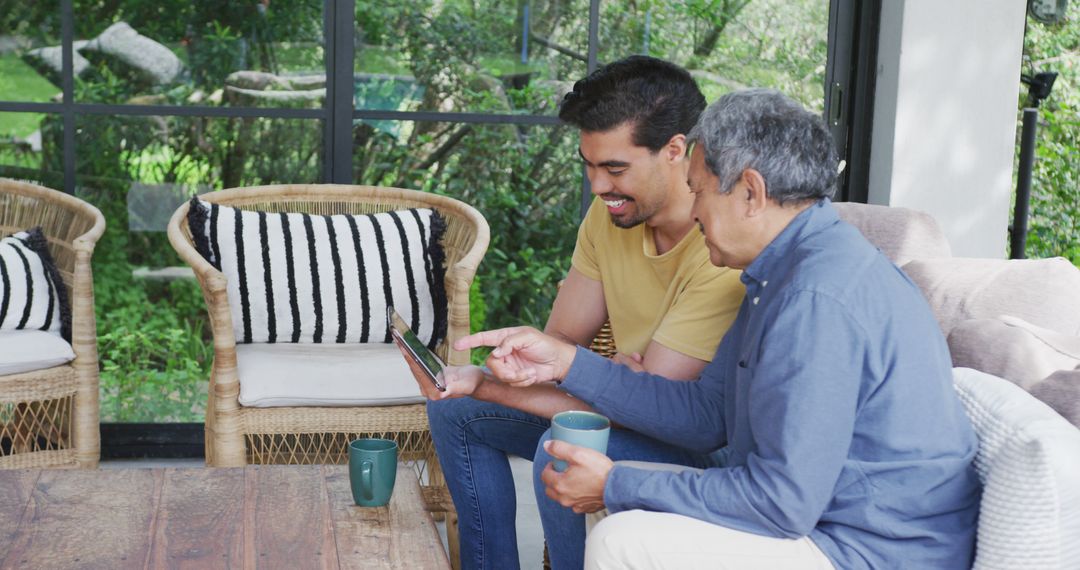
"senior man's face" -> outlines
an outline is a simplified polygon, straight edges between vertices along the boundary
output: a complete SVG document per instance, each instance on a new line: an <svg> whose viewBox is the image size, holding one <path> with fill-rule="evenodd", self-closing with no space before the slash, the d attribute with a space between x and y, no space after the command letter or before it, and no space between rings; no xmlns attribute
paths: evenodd
<svg viewBox="0 0 1080 570"><path fill-rule="evenodd" d="M723 194L718 191L719 178L710 171L705 163L703 148L694 148L691 154L688 178L690 190L694 195L692 215L700 231L704 234L712 265L724 267L742 268L746 265L740 261L741 225L737 215L737 191Z"/></svg>
<svg viewBox="0 0 1080 570"><path fill-rule="evenodd" d="M663 168L664 164L658 153L653 153L646 147L635 145L632 140L633 125L625 124L613 129L602 132L581 131L579 153L585 165L592 193L603 200L614 225L623 228L630 228L647 221L664 207L667 199L668 185Z"/></svg>

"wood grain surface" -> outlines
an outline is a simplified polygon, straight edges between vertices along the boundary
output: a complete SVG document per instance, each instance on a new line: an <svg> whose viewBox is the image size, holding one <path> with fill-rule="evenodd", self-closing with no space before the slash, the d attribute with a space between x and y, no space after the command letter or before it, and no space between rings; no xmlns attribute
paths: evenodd
<svg viewBox="0 0 1080 570"><path fill-rule="evenodd" d="M401 465L390 506L366 508L353 505L346 466L250 466L230 469L161 469L0 471L0 567L41 569L62 568L199 568L329 568L414 569L449 568L448 558L411 469Z"/></svg>

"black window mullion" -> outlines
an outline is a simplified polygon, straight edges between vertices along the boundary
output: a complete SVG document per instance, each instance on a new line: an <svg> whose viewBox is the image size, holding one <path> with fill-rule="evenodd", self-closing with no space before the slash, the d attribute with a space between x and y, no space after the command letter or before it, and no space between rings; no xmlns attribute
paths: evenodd
<svg viewBox="0 0 1080 570"><path fill-rule="evenodd" d="M847 163L838 180L837 200L865 203L868 199L869 164L873 113L873 95L876 75L877 47L881 0L831 0L829 10L829 34L824 91L825 95L825 120L833 135L839 157Z"/></svg>
<svg viewBox="0 0 1080 570"><path fill-rule="evenodd" d="M352 184L352 127L354 78L353 80L355 20L355 0L338 0L331 2L334 11L332 24L327 26L332 38L332 72L328 72L328 101L332 100L332 107L330 111L331 135L331 149L329 153L332 163L330 182L341 184Z"/></svg>
<svg viewBox="0 0 1080 570"><path fill-rule="evenodd" d="M334 133L336 123L333 113L334 108L335 84L334 70L335 46L334 22L336 17L334 0L324 0L323 14L324 18L323 31L324 63L324 72L326 79L326 94L323 107L324 115L323 124L324 140L323 157L324 165L322 182L333 182L334 148Z"/></svg>
<svg viewBox="0 0 1080 570"><path fill-rule="evenodd" d="M599 41L598 37L600 0L590 0L588 38L587 65L587 73L590 73L598 67L598 57ZM581 197L580 215L583 220L592 201L591 198L591 186L587 177L584 165L581 166Z"/></svg>
<svg viewBox="0 0 1080 570"><path fill-rule="evenodd" d="M69 194L75 194L75 118L73 105L74 101L73 44L74 31L73 19L73 0L61 0L62 69L62 81L63 153L63 191Z"/></svg>

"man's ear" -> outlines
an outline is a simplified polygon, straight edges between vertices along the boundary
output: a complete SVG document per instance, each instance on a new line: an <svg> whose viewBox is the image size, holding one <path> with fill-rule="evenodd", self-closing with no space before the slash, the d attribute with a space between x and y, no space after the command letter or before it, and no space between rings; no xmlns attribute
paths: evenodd
<svg viewBox="0 0 1080 570"><path fill-rule="evenodd" d="M671 162L678 162L689 158L687 153L688 147L685 134L677 134L672 137L661 151L665 159Z"/></svg>
<svg viewBox="0 0 1080 570"><path fill-rule="evenodd" d="M745 187L746 213L747 217L753 217L759 215L764 212L768 201L768 195L765 181L762 175L757 171L753 169L745 169L742 174L741 179Z"/></svg>

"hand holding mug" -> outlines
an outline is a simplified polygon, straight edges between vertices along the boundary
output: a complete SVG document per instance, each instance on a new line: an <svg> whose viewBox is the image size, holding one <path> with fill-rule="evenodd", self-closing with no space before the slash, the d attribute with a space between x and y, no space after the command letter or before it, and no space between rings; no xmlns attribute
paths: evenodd
<svg viewBox="0 0 1080 570"><path fill-rule="evenodd" d="M541 474L541 479L545 485L545 492L548 497L565 507L572 508L574 512L579 514L596 512L604 508L603 497L607 479L614 465L607 456L596 450L571 444L564 441L553 440L545 442L544 449L553 457L567 466L564 472L556 471L555 462L550 463Z"/></svg>

